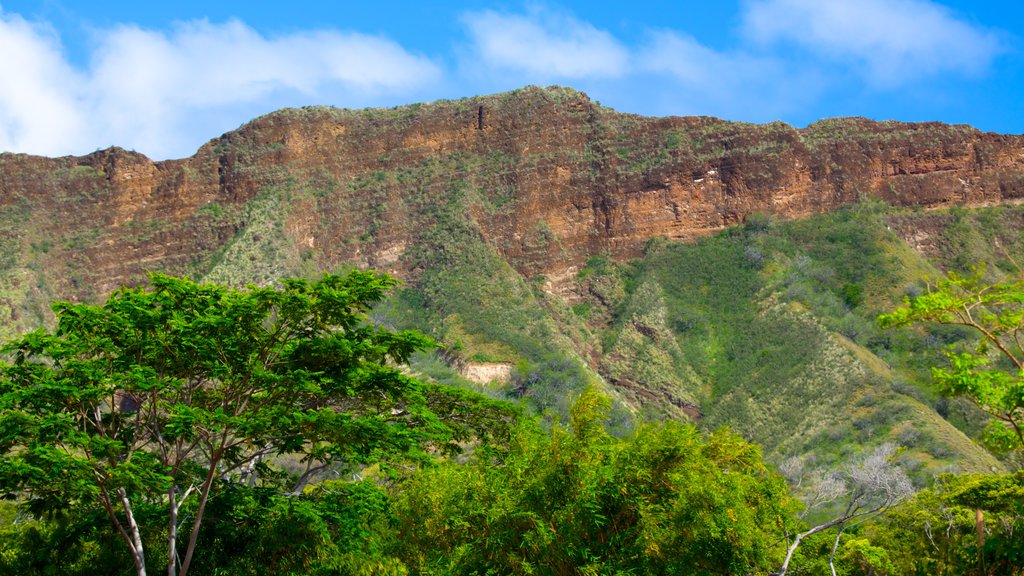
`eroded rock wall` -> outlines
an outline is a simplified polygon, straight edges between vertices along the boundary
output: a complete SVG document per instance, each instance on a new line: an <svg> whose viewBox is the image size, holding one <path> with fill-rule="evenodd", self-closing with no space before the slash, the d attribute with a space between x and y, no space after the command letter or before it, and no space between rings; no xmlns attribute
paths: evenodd
<svg viewBox="0 0 1024 576"><path fill-rule="evenodd" d="M5 247L3 263L17 286L7 288L9 301L45 285L50 293L72 298L99 295L139 278L146 270L197 271L255 217L247 206L268 190L282 195L280 234L292 251L323 269L351 262L414 278L421 263L409 252L438 216L439 205L457 211L523 275L558 275L601 252L622 258L637 255L650 238L693 239L762 212L789 218L822 212L867 197L907 206L977 205L1020 200L1024 195L1024 138L935 123L909 124L852 118L824 120L801 130L779 123L752 125L701 117L650 118L617 113L591 102L584 94L561 88L528 88L505 94L388 109L353 111L326 108L288 109L264 116L207 144L189 159L156 162L116 147L81 157L48 158L0 154L0 237Z"/></svg>

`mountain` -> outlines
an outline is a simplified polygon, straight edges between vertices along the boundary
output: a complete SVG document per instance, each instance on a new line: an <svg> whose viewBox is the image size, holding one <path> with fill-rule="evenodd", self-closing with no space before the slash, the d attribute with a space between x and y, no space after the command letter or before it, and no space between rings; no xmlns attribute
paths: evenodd
<svg viewBox="0 0 1024 576"><path fill-rule="evenodd" d="M898 441L922 478L951 466L975 471L1002 465L972 441L981 417L968 406L937 397L929 387L927 366L942 362L942 347L968 336L954 330L881 332L872 318L922 288L921 276L986 260L993 278L1014 270L1024 228L1024 137L983 133L969 127L831 118L799 130L782 123L755 125L708 118L651 118L615 112L570 89L530 87L503 94L385 109L348 110L319 107L274 111L208 143L191 158L158 162L116 147L79 157L47 158L0 154L0 332L8 335L50 322L50 299L98 300L120 285L139 283L148 269L237 285L354 266L382 269L403 278L405 286L377 312L377 321L425 330L447 346L440 354L420 356L414 368L426 376L499 394L524 397L539 408L564 408L569 396L592 383L620 400L616 426L627 427L632 415L695 419L708 428L726 424L763 445L770 460L796 456L829 462L853 446Z"/></svg>

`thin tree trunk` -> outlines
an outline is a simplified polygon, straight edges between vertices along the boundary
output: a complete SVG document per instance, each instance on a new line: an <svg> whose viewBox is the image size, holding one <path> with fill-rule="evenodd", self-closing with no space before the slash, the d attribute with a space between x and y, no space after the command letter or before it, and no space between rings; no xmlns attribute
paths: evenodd
<svg viewBox="0 0 1024 576"><path fill-rule="evenodd" d="M777 576L785 576L792 557L802 540L807 537L845 522L850 519L847 517L842 517L815 527L801 534L797 534L794 541L789 547L785 558L783 564L777 573Z"/></svg>
<svg viewBox="0 0 1024 576"><path fill-rule="evenodd" d="M146 570L143 545L138 525L134 517L130 503L124 488L118 488L117 493L125 510L128 526L127 530L130 535L132 540L132 544L131 548L138 576L146 576Z"/></svg>
<svg viewBox="0 0 1024 576"><path fill-rule="evenodd" d="M136 568L137 576L146 576L144 559L141 555L136 553L135 543L133 542L132 538L118 519L114 510L113 505L109 493L101 483L100 486L101 494L100 501L119 534L125 542L132 554L134 563Z"/></svg>
<svg viewBox="0 0 1024 576"><path fill-rule="evenodd" d="M314 467L310 463L307 467L306 471L302 474L291 490L290 495L295 496L301 495L305 487L313 477L316 474L327 468L329 464L322 464Z"/></svg>
<svg viewBox="0 0 1024 576"><path fill-rule="evenodd" d="M176 564L177 556L176 547L178 502L175 492L176 488L173 484L168 490L169 506L168 560L168 576L176 576Z"/></svg>
<svg viewBox="0 0 1024 576"><path fill-rule="evenodd" d="M840 525L837 531L837 534L833 544L829 559L829 565L831 572L832 576L837 576L836 571L834 567L834 557L838 547L842 534L845 529L845 525Z"/></svg>
<svg viewBox="0 0 1024 576"><path fill-rule="evenodd" d="M217 456L210 464L207 477L201 489L200 500L196 515L189 538L185 556L177 576L186 576L191 562L209 494L217 471L217 468L221 455L218 450Z"/></svg>
<svg viewBox="0 0 1024 576"><path fill-rule="evenodd" d="M984 542L985 538L984 525L984 515L982 509L976 509L976 532L977 536L978 558L979 569L981 574L985 574L984 551Z"/></svg>
<svg viewBox="0 0 1024 576"><path fill-rule="evenodd" d="M795 538L794 542L790 545L783 563L779 571L777 572L778 576L785 576L787 572L789 564L795 551L803 538L803 534L798 534Z"/></svg>

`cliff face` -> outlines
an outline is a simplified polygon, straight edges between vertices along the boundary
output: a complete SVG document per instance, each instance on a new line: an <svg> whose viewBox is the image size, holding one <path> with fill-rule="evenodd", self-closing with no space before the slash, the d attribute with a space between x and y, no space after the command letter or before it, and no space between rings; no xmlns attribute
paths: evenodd
<svg viewBox="0 0 1024 576"><path fill-rule="evenodd" d="M0 338L48 322L51 299L97 299L153 270L235 285L352 266L380 268L408 280L407 287L375 312L385 321L421 328L448 346L444 358L463 375L433 365L431 376L457 384L474 377L543 408L565 408L566 398L595 382L633 410L658 417L703 418L708 426L731 425L764 445L769 458L818 453L828 462L851 444L907 443L927 475L951 465L986 471L999 464L926 404L928 396L913 392L930 377L919 367L941 361L945 335L892 338L879 332L873 316L897 303L935 263L961 268L983 259L1009 270L1023 252L1024 210L1009 208L984 213L885 211L876 205L833 211L867 197L922 208L1016 203L1024 197L1024 137L981 133L969 127L840 119L820 121L801 131L780 123L753 126L707 118L649 118L613 112L569 89L529 88L505 94L396 108L353 111L325 108L281 110L205 144L192 158L160 162L115 147L82 157L46 158L0 153ZM657 238L696 240L761 212L783 219L825 214L815 219L780 223L759 217L737 231L693 243L649 242ZM971 434L977 417L966 411L957 421Z"/></svg>
<svg viewBox="0 0 1024 576"><path fill-rule="evenodd" d="M877 122L854 118L825 120L801 130L779 123L760 125L732 123L710 118L650 118L617 113L591 102L584 94L561 88L528 88L505 94L382 110L290 109L264 116L205 145L192 158L154 163L140 154L112 148L81 157L48 158L0 154L0 238L5 246L0 265L7 274L0 289L0 324L30 325L47 296L93 297L133 281L148 269L194 273L261 216L251 207L270 192L284 200L264 207L277 222L267 233L277 235L275 247L323 269L353 262L414 278L424 263L411 248L431 240L424 236L437 219L456 215L522 273L557 278L594 255L636 256L650 238L693 239L763 211L788 218L823 212L868 196L904 206L970 205L1014 201L1024 197L1024 137L983 133L966 126Z"/></svg>

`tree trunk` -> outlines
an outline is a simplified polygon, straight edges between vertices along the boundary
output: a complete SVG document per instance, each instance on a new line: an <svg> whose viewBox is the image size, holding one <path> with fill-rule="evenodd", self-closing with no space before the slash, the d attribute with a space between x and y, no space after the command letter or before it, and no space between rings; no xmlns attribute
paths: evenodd
<svg viewBox="0 0 1024 576"><path fill-rule="evenodd" d="M172 485L168 490L169 514L168 551L168 576L177 576L176 572L177 564L176 539L177 537L177 524L178 502L176 495L176 487Z"/></svg>
<svg viewBox="0 0 1024 576"><path fill-rule="evenodd" d="M200 491L200 499L199 504L193 524L184 558L181 564L180 570L177 576L186 576L191 563L199 531L203 518L210 491L215 478L221 454L218 452L210 464L207 477Z"/></svg>
<svg viewBox="0 0 1024 576"><path fill-rule="evenodd" d="M119 520L114 509L114 503L110 495L105 486L100 482L98 485L101 492L99 500L118 533L124 541L131 552L136 569L137 576L146 576L145 562L141 549L137 548L136 541ZM120 489L118 492L120 496Z"/></svg>
<svg viewBox="0 0 1024 576"><path fill-rule="evenodd" d="M836 571L834 567L834 557L836 552L843 532L845 528L845 525L842 525L838 528L836 537L833 544L829 559L829 565L831 572L832 576L837 576Z"/></svg>
<svg viewBox="0 0 1024 576"><path fill-rule="evenodd" d="M978 555L978 562L980 573L985 574L986 573L984 560L984 542L985 538L984 525L984 515L982 509L976 509L976 516L975 514Z"/></svg>
<svg viewBox="0 0 1024 576"><path fill-rule="evenodd" d="M797 534L794 541L789 547L783 563L779 571L775 573L778 576L785 576L792 557L802 540L807 537L835 526L844 523L850 519L848 515L817 526L801 534Z"/></svg>
<svg viewBox="0 0 1024 576"><path fill-rule="evenodd" d="M798 534L795 538L794 542L790 545L783 563L780 569L777 573L778 576L785 576L787 572L789 564L795 551L799 545L804 536L803 534Z"/></svg>
<svg viewBox="0 0 1024 576"><path fill-rule="evenodd" d="M146 576L145 560L142 540L138 525L134 517L130 503L124 488L118 488L117 492L125 511L127 522L127 531L131 538L131 549L138 576Z"/></svg>

